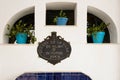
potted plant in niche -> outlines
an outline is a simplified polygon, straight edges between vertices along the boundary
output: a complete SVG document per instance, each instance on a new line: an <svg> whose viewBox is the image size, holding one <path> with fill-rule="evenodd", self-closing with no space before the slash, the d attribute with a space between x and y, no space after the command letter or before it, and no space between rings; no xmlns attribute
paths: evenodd
<svg viewBox="0 0 120 80"><path fill-rule="evenodd" d="M65 12L62 11L64 10L60 10L60 11L59 15L54 18L53 21L55 23L58 25L66 25L68 20L68 19Z"/></svg>
<svg viewBox="0 0 120 80"><path fill-rule="evenodd" d="M105 31L104 31L107 27L109 24L110 23L106 24L103 22L99 25L96 25L94 24L91 26L87 28L87 32L88 36L92 36L93 42L96 43L103 43L104 38L105 34Z"/></svg>
<svg viewBox="0 0 120 80"><path fill-rule="evenodd" d="M37 40L36 39L33 29L33 25L32 24L28 25L27 23L23 23L22 20L19 20L18 23L17 23L13 26L12 27L8 24L7 30L9 30L9 33L6 34L9 38L14 37L16 38L16 43L21 44L26 44L26 43L29 37L29 42L32 43L33 43Z"/></svg>

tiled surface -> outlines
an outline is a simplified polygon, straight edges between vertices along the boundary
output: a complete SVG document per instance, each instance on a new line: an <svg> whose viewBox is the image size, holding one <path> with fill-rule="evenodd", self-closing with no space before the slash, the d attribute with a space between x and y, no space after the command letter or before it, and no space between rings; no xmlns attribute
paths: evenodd
<svg viewBox="0 0 120 80"><path fill-rule="evenodd" d="M71 72L73 73L67 72L62 72L64 73L60 72L59 73L55 72L57 73L25 73L16 78L16 80L92 80L90 77L82 73L78 72Z"/></svg>

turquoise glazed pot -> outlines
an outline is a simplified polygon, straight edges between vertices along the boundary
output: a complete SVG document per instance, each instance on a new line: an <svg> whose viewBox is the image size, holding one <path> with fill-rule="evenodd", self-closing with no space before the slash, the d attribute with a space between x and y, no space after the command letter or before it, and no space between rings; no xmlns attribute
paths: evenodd
<svg viewBox="0 0 120 80"><path fill-rule="evenodd" d="M62 17L58 17L57 20L57 25L66 25L68 20L68 18Z"/></svg>
<svg viewBox="0 0 120 80"><path fill-rule="evenodd" d="M17 33L16 38L16 43L21 44L25 44L27 41L27 34L25 33Z"/></svg>
<svg viewBox="0 0 120 80"><path fill-rule="evenodd" d="M92 38L94 43L103 43L104 38L105 34L105 32L97 32L92 34Z"/></svg>

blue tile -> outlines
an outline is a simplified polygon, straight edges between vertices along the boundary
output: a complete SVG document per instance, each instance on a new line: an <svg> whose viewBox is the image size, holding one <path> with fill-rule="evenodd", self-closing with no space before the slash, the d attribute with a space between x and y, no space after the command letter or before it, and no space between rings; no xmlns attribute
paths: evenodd
<svg viewBox="0 0 120 80"><path fill-rule="evenodd" d="M87 76L82 74L83 75L78 76L80 77L80 80L92 80Z"/></svg>
<svg viewBox="0 0 120 80"><path fill-rule="evenodd" d="M61 80L71 80L71 74L69 73L62 73L61 76Z"/></svg>
<svg viewBox="0 0 120 80"><path fill-rule="evenodd" d="M52 73L54 72L48 73L49 72L45 73L26 73L22 75L21 75L15 79L18 80L92 80L90 77L82 73L78 72L58 72Z"/></svg>
<svg viewBox="0 0 120 80"><path fill-rule="evenodd" d="M44 75L38 75L38 80L46 80L46 76Z"/></svg>
<svg viewBox="0 0 120 80"><path fill-rule="evenodd" d="M54 73L54 80L61 80L61 73Z"/></svg>
<svg viewBox="0 0 120 80"><path fill-rule="evenodd" d="M54 73L46 73L46 80L54 80Z"/></svg>
<svg viewBox="0 0 120 80"><path fill-rule="evenodd" d="M37 78L36 74L32 73L26 73L22 75L17 78L16 80L38 80L38 76Z"/></svg>

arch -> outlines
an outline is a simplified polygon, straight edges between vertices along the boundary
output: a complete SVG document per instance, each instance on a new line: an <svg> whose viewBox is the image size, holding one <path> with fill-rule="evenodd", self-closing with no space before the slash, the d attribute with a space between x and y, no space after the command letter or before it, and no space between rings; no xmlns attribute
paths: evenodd
<svg viewBox="0 0 120 80"><path fill-rule="evenodd" d="M29 14L34 13L34 6L30 7L29 7L20 11L11 17L10 19L6 24L6 25L4 29L3 42L4 43L8 43L8 39L10 39L6 36L5 35L7 32L8 34L7 25L7 24L12 25L10 26L14 25L14 23L22 17Z"/></svg>
<svg viewBox="0 0 120 80"><path fill-rule="evenodd" d="M92 14L96 16L106 23L110 23L111 24L107 27L109 31L110 35L110 42L113 43L117 43L118 42L117 29L117 28L111 17L107 14L101 10L91 6L88 6L87 8L87 12Z"/></svg>

